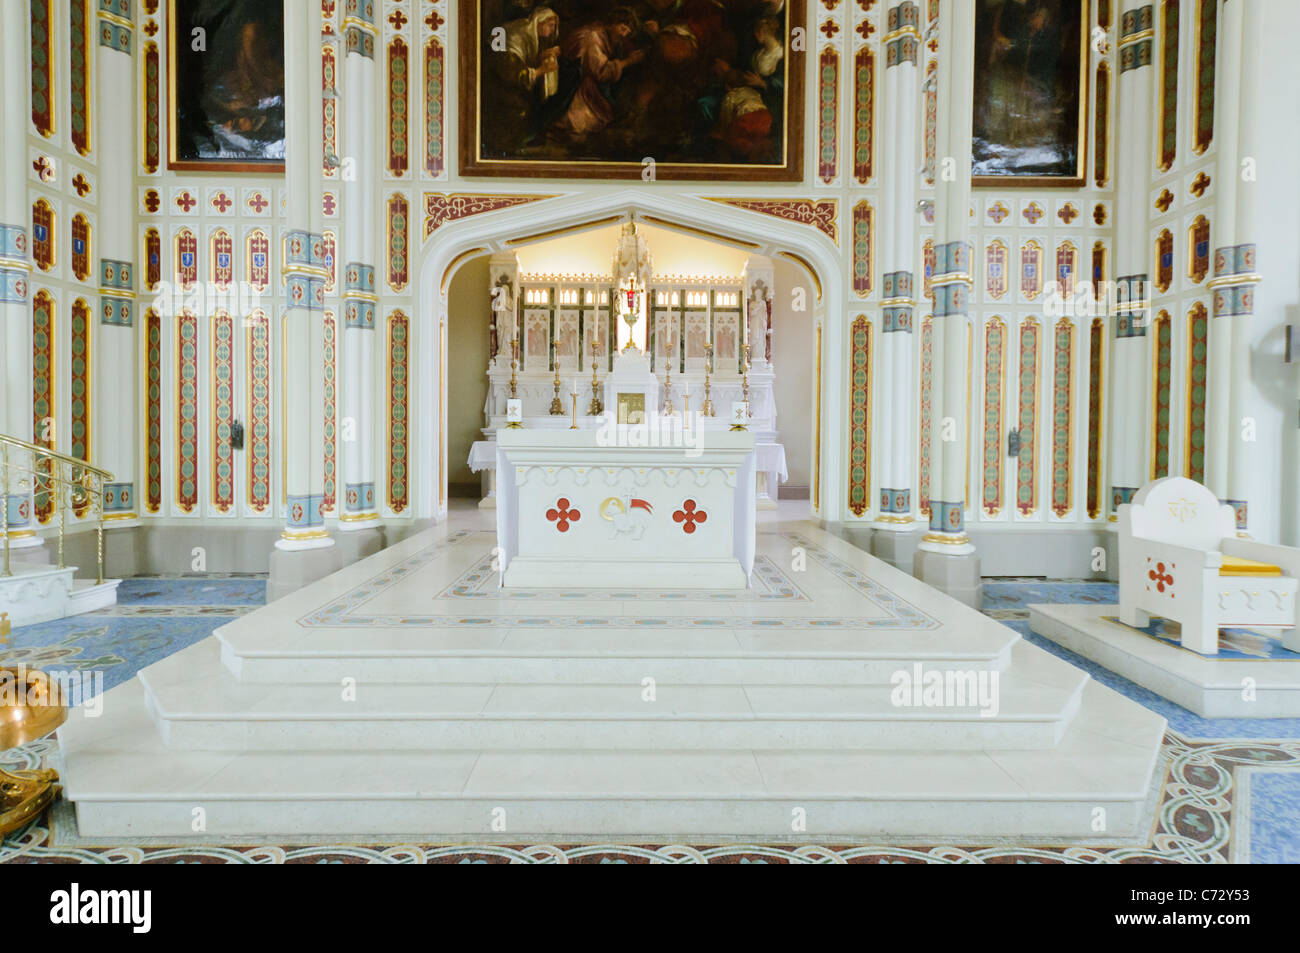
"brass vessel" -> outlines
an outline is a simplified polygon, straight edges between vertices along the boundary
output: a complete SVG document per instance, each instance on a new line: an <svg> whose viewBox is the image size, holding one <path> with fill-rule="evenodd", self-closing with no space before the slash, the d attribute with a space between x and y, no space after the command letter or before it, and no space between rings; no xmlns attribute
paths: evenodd
<svg viewBox="0 0 1300 953"><path fill-rule="evenodd" d="M67 706L59 685L41 670L20 668L0 668L0 750L8 750L46 736L66 721ZM23 770L11 772L0 770L0 836L6 835L26 825L40 814L60 792L57 772L53 770Z"/></svg>

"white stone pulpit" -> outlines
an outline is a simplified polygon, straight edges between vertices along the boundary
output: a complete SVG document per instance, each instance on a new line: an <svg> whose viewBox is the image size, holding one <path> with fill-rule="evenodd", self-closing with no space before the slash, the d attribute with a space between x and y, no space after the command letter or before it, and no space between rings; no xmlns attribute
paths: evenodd
<svg viewBox="0 0 1300 953"><path fill-rule="evenodd" d="M751 432L684 433L679 427L665 432L649 427L610 427L593 430L546 431L504 430L497 432L497 528L503 586L513 588L743 589L747 588L755 554L756 518L753 437Z"/></svg>

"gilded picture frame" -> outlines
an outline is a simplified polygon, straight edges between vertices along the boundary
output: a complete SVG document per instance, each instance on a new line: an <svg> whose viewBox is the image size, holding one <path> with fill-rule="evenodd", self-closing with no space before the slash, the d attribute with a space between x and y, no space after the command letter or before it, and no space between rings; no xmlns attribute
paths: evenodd
<svg viewBox="0 0 1300 953"><path fill-rule="evenodd" d="M976 0L974 102L972 136L972 184L976 186L1080 188L1086 177L1090 0Z"/></svg>
<svg viewBox="0 0 1300 953"><path fill-rule="evenodd" d="M168 170L262 173L284 172L285 116L283 5L262 0L167 0Z"/></svg>
<svg viewBox="0 0 1300 953"><path fill-rule="evenodd" d="M654 179L766 182L790 182L803 180L805 71L811 39L806 36L806 0L755 0L747 4L722 5L706 0L644 0L635 9L600 0L555 0L564 17L542 0L467 0L459 5L459 170L464 176L602 179L644 179L652 159Z"/></svg>

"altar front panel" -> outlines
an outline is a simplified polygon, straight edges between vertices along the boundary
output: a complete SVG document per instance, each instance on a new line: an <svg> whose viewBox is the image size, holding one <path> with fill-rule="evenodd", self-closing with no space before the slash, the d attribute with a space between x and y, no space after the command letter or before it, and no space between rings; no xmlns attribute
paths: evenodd
<svg viewBox="0 0 1300 953"><path fill-rule="evenodd" d="M498 432L498 527L503 583L507 587L564 589L585 587L727 589L746 588L753 563L755 520L753 436L748 433L713 433L698 455L684 447L600 446L603 431L506 431Z"/></svg>

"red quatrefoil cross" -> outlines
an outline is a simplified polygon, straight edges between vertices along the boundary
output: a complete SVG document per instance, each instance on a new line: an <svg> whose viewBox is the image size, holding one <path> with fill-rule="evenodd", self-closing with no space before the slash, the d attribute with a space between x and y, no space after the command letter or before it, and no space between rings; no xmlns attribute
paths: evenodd
<svg viewBox="0 0 1300 953"><path fill-rule="evenodd" d="M1163 562L1157 562L1155 569L1148 572L1149 579L1156 582L1156 587L1158 592L1163 593L1167 586L1172 586L1174 579L1171 573L1167 572ZM1171 563L1170 567L1172 570L1173 566Z"/></svg>
<svg viewBox="0 0 1300 953"><path fill-rule="evenodd" d="M548 509L546 513L547 520L556 523L556 527L559 532L567 532L571 522L577 522L581 515L579 510L575 508L570 508L570 501L566 498L558 498L555 508Z"/></svg>
<svg viewBox="0 0 1300 953"><path fill-rule="evenodd" d="M692 499L686 499L682 505L682 509L675 511L672 518L676 523L681 523L683 531L688 534L693 534L696 529L696 524L706 522L708 513L701 509L697 509L697 503Z"/></svg>

